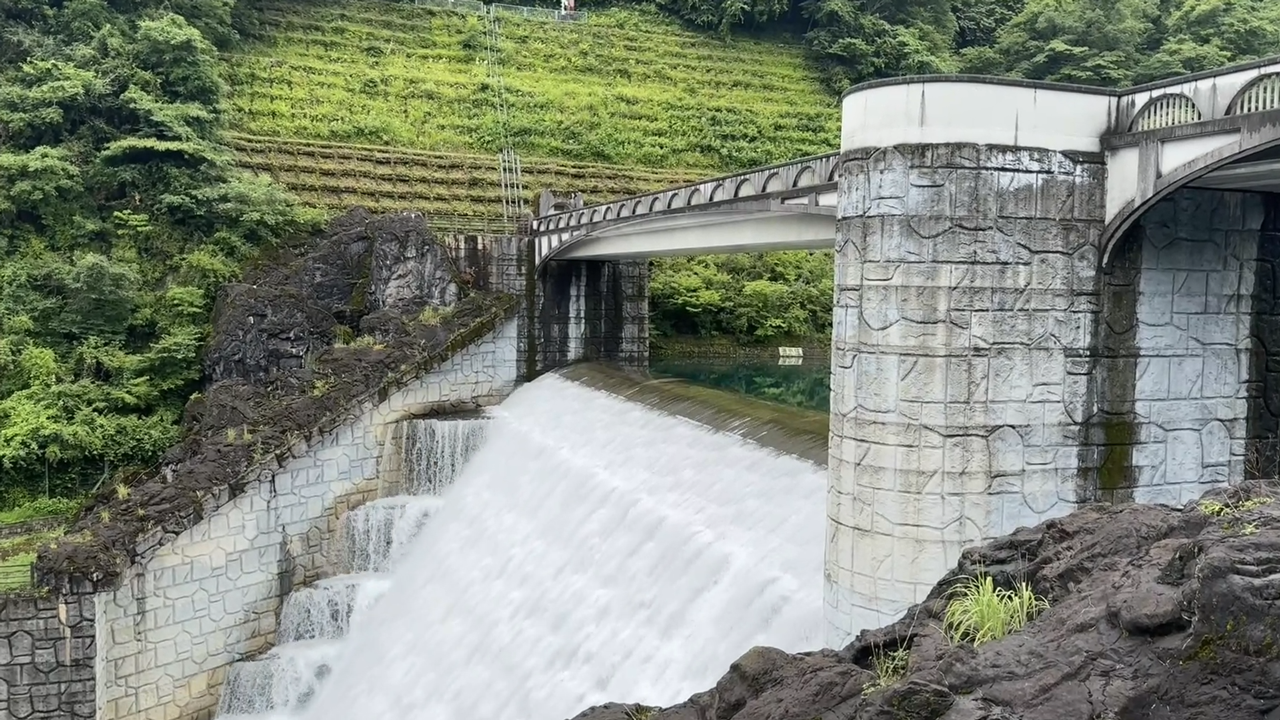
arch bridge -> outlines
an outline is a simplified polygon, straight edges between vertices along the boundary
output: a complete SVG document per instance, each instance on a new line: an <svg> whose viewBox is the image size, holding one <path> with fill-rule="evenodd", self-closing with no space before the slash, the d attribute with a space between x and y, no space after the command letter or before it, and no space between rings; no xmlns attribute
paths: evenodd
<svg viewBox="0 0 1280 720"><path fill-rule="evenodd" d="M1188 503L1213 486L1280 469L1280 358L1269 355L1280 343L1280 65L1279 57L1121 90L971 76L908 77L862 84L843 94L841 151L608 203L545 208L531 226L547 326L558 324L571 346L559 361L574 361L602 334L622 334L640 357L647 337L642 257L815 246L835 249L826 571L827 641L836 648L861 629L883 625L923 598L968 545L1064 514L1084 501Z"/></svg>

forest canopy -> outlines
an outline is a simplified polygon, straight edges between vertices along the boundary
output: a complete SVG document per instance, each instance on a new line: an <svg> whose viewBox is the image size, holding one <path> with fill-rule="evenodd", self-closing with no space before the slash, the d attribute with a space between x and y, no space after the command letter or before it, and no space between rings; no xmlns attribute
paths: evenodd
<svg viewBox="0 0 1280 720"><path fill-rule="evenodd" d="M80 493L124 466L151 464L177 438L179 412L201 381L200 354L209 329L209 313L217 285L238 276L241 263L257 250L305 227L310 216L272 184L234 170L220 139L222 92L214 45L235 38L230 0L185 0L176 3L4 0L0 45L0 487L0 507L37 495Z"/></svg>

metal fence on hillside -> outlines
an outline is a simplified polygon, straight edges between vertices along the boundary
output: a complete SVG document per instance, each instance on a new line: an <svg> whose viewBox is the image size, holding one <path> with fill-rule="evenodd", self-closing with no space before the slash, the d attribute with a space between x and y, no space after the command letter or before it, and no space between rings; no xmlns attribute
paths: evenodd
<svg viewBox="0 0 1280 720"><path fill-rule="evenodd" d="M585 20L588 14L586 11L562 11L552 8L529 7L507 4L495 3L490 6L496 11L532 19L539 19L562 22L572 22ZM490 5L477 0L411 0L415 6L426 7L477 14L483 14Z"/></svg>
<svg viewBox="0 0 1280 720"><path fill-rule="evenodd" d="M0 560L0 592L25 588L33 585L33 565L27 560L6 559L8 560Z"/></svg>
<svg viewBox="0 0 1280 720"><path fill-rule="evenodd" d="M498 3L493 3L492 7L499 12L517 15L527 18L569 22L585 20L587 13L583 11L562 11L551 8L541 8L520 6Z"/></svg>
<svg viewBox="0 0 1280 720"><path fill-rule="evenodd" d="M444 215L436 215L426 214L426 221L429 228L436 233L463 234L475 234L495 236L519 235L522 226L519 220L514 221L501 218L474 216Z"/></svg>
<svg viewBox="0 0 1280 720"><path fill-rule="evenodd" d="M449 10L453 10L478 14L485 12L485 3L475 0L412 0L415 6L429 7Z"/></svg>

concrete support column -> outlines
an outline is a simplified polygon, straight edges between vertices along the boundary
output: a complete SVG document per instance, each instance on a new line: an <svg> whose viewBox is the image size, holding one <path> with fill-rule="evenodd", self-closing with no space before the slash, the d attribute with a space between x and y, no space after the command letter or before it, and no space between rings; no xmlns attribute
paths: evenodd
<svg viewBox="0 0 1280 720"><path fill-rule="evenodd" d="M648 361L648 268L646 260L613 261L552 261L545 265L538 280L537 312L534 328L538 373L582 360L603 360L636 367L645 367Z"/></svg>
<svg viewBox="0 0 1280 720"><path fill-rule="evenodd" d="M846 150L839 177L826 577L828 643L838 648L860 630L895 620L957 562L963 547L1070 511L1078 495L1089 387L1089 347L1097 305L1097 246L1103 223L1104 166L1099 156L994 146L949 143Z"/></svg>

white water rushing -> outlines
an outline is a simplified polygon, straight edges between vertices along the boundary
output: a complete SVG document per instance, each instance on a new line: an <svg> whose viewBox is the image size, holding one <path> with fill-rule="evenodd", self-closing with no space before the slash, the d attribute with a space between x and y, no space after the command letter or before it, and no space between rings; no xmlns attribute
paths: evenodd
<svg viewBox="0 0 1280 720"><path fill-rule="evenodd" d="M820 647L825 477L820 467L551 376L546 376L519 390L495 410L487 442L473 458L396 567L391 586L348 637L331 673L303 715L314 720L563 720L594 704L610 700L670 705L714 684L736 657L758 643L795 651Z"/></svg>

